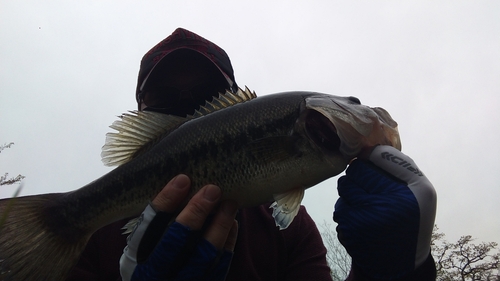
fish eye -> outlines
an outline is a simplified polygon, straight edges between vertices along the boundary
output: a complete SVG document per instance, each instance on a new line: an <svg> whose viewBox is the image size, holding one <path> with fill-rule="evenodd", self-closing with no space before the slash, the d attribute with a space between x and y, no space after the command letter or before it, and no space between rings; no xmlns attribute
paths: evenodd
<svg viewBox="0 0 500 281"><path fill-rule="evenodd" d="M361 104L360 100L356 97L351 96L347 98L349 99L348 100L354 103L361 105Z"/></svg>

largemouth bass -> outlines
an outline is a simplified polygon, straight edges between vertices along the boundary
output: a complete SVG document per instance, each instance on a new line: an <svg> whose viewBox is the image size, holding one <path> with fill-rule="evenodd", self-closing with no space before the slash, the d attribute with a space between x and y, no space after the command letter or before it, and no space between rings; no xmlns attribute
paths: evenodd
<svg viewBox="0 0 500 281"><path fill-rule="evenodd" d="M234 199L241 208L258 205L275 200L273 215L279 228L287 228L297 212L305 189L342 172L350 160L358 154L363 147L378 144L385 144L401 148L397 124L385 110L361 105L358 99L353 97L342 97L310 92L293 92L270 95L257 98L248 89L235 94L227 93L209 102L192 116L183 118L150 112L132 112L125 114L110 127L118 131L108 134L102 155L106 164L120 166L100 178L72 192L29 196L0 201L0 215L6 213L7 217L0 229L0 280L62 280L77 261L91 234L101 227L120 219L140 214L151 199L177 174L184 173L191 178L193 194L206 184L213 183L221 188L224 199ZM7 210L9 201L12 207Z"/></svg>

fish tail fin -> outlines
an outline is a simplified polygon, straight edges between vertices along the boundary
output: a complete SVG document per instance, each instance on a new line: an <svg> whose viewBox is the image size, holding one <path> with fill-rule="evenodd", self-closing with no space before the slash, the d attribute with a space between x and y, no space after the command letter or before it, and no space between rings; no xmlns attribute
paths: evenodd
<svg viewBox="0 0 500 281"><path fill-rule="evenodd" d="M78 229L59 219L50 216L61 194L46 194L0 200L0 255L0 281L7 280L63 280L67 274L76 263L91 234L89 231L85 232Z"/></svg>

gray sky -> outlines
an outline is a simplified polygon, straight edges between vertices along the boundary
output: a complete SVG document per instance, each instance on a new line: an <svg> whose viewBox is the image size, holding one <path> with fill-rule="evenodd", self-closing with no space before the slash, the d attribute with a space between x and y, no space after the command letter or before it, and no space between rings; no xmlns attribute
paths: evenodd
<svg viewBox="0 0 500 281"><path fill-rule="evenodd" d="M109 171L100 161L100 151L110 124L123 112L136 108L134 93L139 63L144 53L178 27L184 27L215 42L227 51L232 61L238 85L247 86L259 95L291 90L307 90L360 98L365 105L385 107L399 124L404 152L413 158L434 184L439 196L437 224L450 240L457 240L461 235L470 234L482 241L500 241L500 185L498 133L500 116L500 1L293 1L200 1L120 1L42 1L1 1L0 9L0 143L16 142L13 147L0 154L0 172L26 175L23 195L75 190ZM331 221L334 204L337 198L335 177L309 190L303 203L317 222ZM0 189L0 197L12 196L13 187Z"/></svg>

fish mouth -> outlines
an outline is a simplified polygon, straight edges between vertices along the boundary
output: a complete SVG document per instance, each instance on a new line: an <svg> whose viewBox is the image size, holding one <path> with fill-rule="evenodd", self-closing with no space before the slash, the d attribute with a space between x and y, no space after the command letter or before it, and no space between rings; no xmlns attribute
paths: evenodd
<svg viewBox="0 0 500 281"><path fill-rule="evenodd" d="M315 110L308 110L305 120L305 128L308 135L315 144L322 149L326 150L330 152L340 152L341 141L337 133L337 129L330 120L321 113Z"/></svg>
<svg viewBox="0 0 500 281"><path fill-rule="evenodd" d="M341 97L328 95L306 97L306 108L317 111L319 114L311 114L309 130L307 130L314 142L321 147L331 151L335 148L344 158L350 160L357 156L363 148L378 145L389 145L401 150L401 144L397 124L392 118L387 111L381 108L374 108L361 104L358 98L350 97ZM321 113L322 117L318 116ZM323 126L318 128L319 125Z"/></svg>

